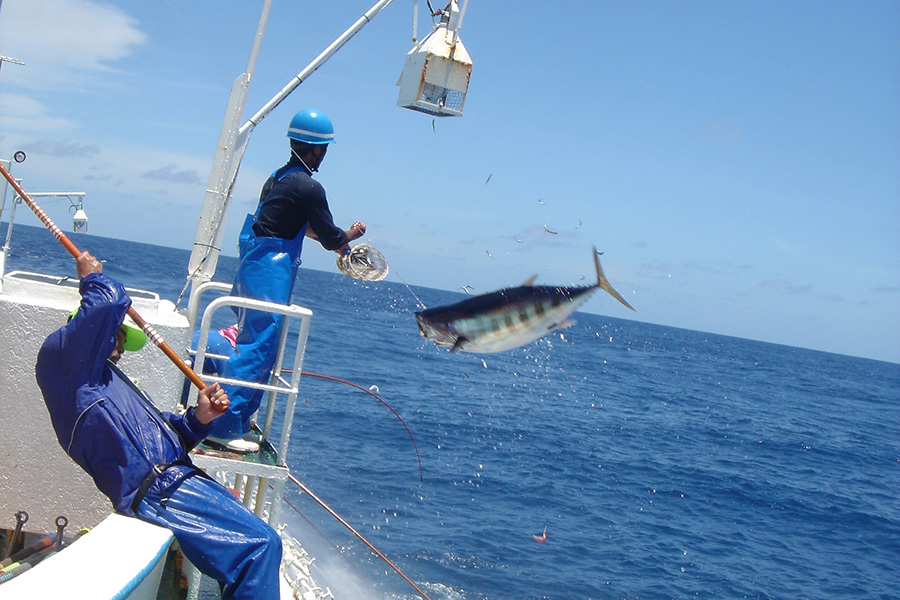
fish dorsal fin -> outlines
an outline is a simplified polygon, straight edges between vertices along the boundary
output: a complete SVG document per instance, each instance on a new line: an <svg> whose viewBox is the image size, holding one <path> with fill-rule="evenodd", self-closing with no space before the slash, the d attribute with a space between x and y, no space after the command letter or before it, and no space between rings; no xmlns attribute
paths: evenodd
<svg viewBox="0 0 900 600"><path fill-rule="evenodd" d="M534 275L524 282L523 287L532 287L538 276L536 273L535 275Z"/></svg>

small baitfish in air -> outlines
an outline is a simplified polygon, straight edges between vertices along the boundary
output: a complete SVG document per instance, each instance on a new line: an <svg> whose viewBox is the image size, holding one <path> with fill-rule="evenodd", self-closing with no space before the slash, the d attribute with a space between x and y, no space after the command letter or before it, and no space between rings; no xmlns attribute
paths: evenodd
<svg viewBox="0 0 900 600"><path fill-rule="evenodd" d="M634 310L617 291L612 288L602 271L597 253L594 248L593 256L598 279L596 285L566 287L534 286L535 275L522 286L479 295L454 304L426 309L415 314L421 336L440 346L449 347L453 352L497 353L530 343L553 330L571 325L567 318L598 288L603 289L628 308Z"/></svg>

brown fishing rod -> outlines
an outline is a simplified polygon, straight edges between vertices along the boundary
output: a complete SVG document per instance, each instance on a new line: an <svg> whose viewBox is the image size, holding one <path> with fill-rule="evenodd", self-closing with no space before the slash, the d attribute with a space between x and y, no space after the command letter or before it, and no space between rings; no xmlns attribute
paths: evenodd
<svg viewBox="0 0 900 600"><path fill-rule="evenodd" d="M34 554L47 548L54 544L54 536L47 535L31 545L11 555L0 562L0 571L7 570L10 565L20 562Z"/></svg>
<svg viewBox="0 0 900 600"><path fill-rule="evenodd" d="M207 386L200 378L171 347L167 344L159 333L137 313L133 307L129 307L127 313L132 319L144 332L147 336L182 372L198 389L203 389ZM5 178L12 186L19 196L74 258L78 259L82 253L55 224L43 210L29 195L13 177L7 169L0 162L0 170Z"/></svg>
<svg viewBox="0 0 900 600"><path fill-rule="evenodd" d="M431 600L428 596L383 554L368 541L359 533L345 520L322 500L315 495L311 490L292 474L288 474L289 479L311 498L323 508L359 539L395 571L421 595L426 600Z"/></svg>

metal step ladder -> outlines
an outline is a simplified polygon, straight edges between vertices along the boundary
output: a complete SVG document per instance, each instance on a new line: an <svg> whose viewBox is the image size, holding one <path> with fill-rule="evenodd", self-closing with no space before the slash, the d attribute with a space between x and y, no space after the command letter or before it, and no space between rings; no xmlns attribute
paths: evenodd
<svg viewBox="0 0 900 600"><path fill-rule="evenodd" d="M285 458L289 442L312 311L296 305L284 305L228 295L232 286L227 284L208 282L197 287L191 297L188 308L189 329L194 332L202 295L209 292L224 294L212 300L204 310L200 324L197 349L189 348L187 352L193 359L194 370L207 384L218 383L264 390L269 393L260 408L266 408L261 430L264 441L257 455L245 455L224 451L197 449L190 455L194 464L214 477L233 479L233 486L246 506L276 529L281 524L280 513L284 488L290 474ZM224 309L231 311L232 306L283 315L275 363L268 383L239 380L201 372L206 358L228 359L227 357L206 352L209 332L215 313ZM188 600L196 600L199 594L200 572L192 566L188 570ZM276 446L270 442L273 420L276 410L283 410L281 433ZM282 369L289 341L294 347L293 358L289 372ZM188 398L187 406L197 405L197 389L192 387ZM290 327L299 319L299 329Z"/></svg>

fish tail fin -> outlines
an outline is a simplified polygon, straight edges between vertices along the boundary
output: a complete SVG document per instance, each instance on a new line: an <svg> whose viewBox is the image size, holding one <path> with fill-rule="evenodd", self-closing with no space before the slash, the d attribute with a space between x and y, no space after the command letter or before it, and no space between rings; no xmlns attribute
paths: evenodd
<svg viewBox="0 0 900 600"><path fill-rule="evenodd" d="M635 309L613 288L604 275L601 266L595 246L593 249L593 257L598 279L597 286L604 290L621 303L628 308L634 311Z"/></svg>

